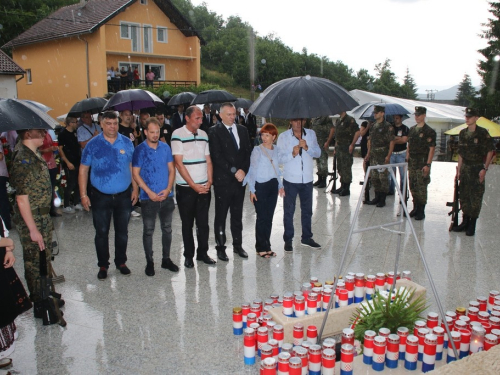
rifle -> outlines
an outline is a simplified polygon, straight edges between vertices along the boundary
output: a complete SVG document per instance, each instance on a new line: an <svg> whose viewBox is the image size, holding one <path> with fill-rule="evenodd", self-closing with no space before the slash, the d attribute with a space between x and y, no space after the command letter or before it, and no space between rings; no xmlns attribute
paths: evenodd
<svg viewBox="0 0 500 375"><path fill-rule="evenodd" d="M337 158L336 153L334 153L333 162L333 171L328 173L328 174L330 177L327 187L328 187L333 180L333 185L331 190L330 191L332 194L336 189L336 181L338 177L337 174Z"/></svg>
<svg viewBox="0 0 500 375"><path fill-rule="evenodd" d="M52 277L48 277L48 269L46 259L46 250L39 252L40 260L40 294L41 300L43 325L49 325L57 323L63 327L67 324L63 317L59 307L57 299L61 299L61 295L55 292Z"/></svg>
<svg viewBox="0 0 500 375"><path fill-rule="evenodd" d="M452 209L448 214L448 216L452 216L452 219L449 227L449 231L452 231L453 227L459 225L459 213L460 209L459 202L460 195L459 190L459 182L456 178L455 180L454 187L454 192L453 201L451 202L447 202L446 205L448 207L452 207Z"/></svg>

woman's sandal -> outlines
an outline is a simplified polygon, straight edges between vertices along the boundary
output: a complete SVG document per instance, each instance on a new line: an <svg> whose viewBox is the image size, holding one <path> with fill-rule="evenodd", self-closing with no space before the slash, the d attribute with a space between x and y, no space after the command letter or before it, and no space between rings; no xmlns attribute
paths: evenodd
<svg viewBox="0 0 500 375"><path fill-rule="evenodd" d="M257 252L257 255L261 257L262 258L268 259L272 256L269 254L268 253L268 252Z"/></svg>
<svg viewBox="0 0 500 375"><path fill-rule="evenodd" d="M8 358L2 358L4 359L0 359L0 368L4 368L10 366L12 363L12 359Z"/></svg>
<svg viewBox="0 0 500 375"><path fill-rule="evenodd" d="M271 257L276 257L277 254L276 253L272 251L268 251L267 254L268 255Z"/></svg>

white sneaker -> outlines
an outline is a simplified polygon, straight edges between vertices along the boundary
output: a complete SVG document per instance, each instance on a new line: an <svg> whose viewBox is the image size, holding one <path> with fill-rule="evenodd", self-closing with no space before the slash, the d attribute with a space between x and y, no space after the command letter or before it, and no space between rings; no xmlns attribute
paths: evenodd
<svg viewBox="0 0 500 375"><path fill-rule="evenodd" d="M83 211L83 207L80 203L74 206L75 211L76 210L78 210Z"/></svg>
<svg viewBox="0 0 500 375"><path fill-rule="evenodd" d="M136 217L142 216L141 215L141 214L133 210L131 212L131 216Z"/></svg>
<svg viewBox="0 0 500 375"><path fill-rule="evenodd" d="M76 213L75 212L75 211L72 207L68 206L69 207L64 207L62 210L63 213L72 214Z"/></svg>

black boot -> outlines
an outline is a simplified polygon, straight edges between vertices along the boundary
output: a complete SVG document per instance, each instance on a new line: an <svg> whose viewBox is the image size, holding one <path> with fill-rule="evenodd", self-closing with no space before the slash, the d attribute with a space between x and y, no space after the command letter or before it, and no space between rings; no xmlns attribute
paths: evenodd
<svg viewBox="0 0 500 375"><path fill-rule="evenodd" d="M318 180L320 182L316 185L317 187L318 188L326 188L326 176L318 176Z"/></svg>
<svg viewBox="0 0 500 375"><path fill-rule="evenodd" d="M414 217L417 213L418 208L418 204L414 201L413 202L413 208L409 213L409 215L410 217Z"/></svg>
<svg viewBox="0 0 500 375"><path fill-rule="evenodd" d="M470 218L469 224L466 231L466 236L474 236L475 234L476 224L477 218Z"/></svg>
<svg viewBox="0 0 500 375"><path fill-rule="evenodd" d="M386 204L386 199L387 193L381 193L383 192L379 193L379 201L376 205L376 207L384 207Z"/></svg>
<svg viewBox="0 0 500 375"><path fill-rule="evenodd" d="M344 186L343 190L339 193L339 196L349 196L350 194L350 183L345 183L347 184L343 184Z"/></svg>
<svg viewBox="0 0 500 375"><path fill-rule="evenodd" d="M415 220L423 220L425 217L425 204L419 204L418 207L417 212L415 216Z"/></svg>
<svg viewBox="0 0 500 375"><path fill-rule="evenodd" d="M321 177L317 172L318 177L317 181L313 183L313 186L317 186L321 183L322 179L322 175Z"/></svg>
<svg viewBox="0 0 500 375"><path fill-rule="evenodd" d="M340 187L337 189L332 191L333 194L339 194L343 189L344 184L342 183Z"/></svg>
<svg viewBox="0 0 500 375"><path fill-rule="evenodd" d="M375 194L375 198L372 200L367 202L368 205L374 205L378 204L380 199L380 194L382 194L376 191Z"/></svg>
<svg viewBox="0 0 500 375"><path fill-rule="evenodd" d="M472 219L468 216L463 214L463 218L462 223L457 226L455 226L451 229L455 232L460 232L465 231L469 228L468 227L471 220Z"/></svg>

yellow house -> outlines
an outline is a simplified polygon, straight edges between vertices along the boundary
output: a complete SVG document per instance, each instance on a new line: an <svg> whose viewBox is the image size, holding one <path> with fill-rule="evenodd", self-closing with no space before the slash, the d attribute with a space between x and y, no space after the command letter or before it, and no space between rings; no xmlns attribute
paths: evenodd
<svg viewBox="0 0 500 375"><path fill-rule="evenodd" d="M155 73L155 85L165 82L179 86L196 85L200 84L200 45L204 42L189 22L169 0L81 0L79 3L61 8L6 44L2 48L12 47L14 61L26 71L25 77L17 82L18 98L38 101L54 108L50 113L55 117L68 112L75 103L87 97L101 97L116 86L108 81L108 69L112 68L137 68L142 84L149 70Z"/></svg>

